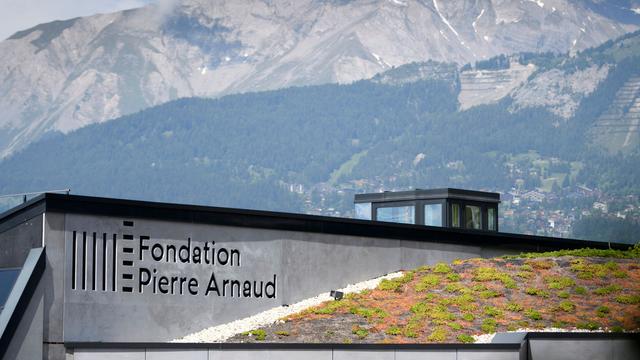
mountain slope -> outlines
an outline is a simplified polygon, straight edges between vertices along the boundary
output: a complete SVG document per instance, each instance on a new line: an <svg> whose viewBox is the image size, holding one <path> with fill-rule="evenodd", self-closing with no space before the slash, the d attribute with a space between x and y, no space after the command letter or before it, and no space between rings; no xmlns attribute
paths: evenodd
<svg viewBox="0 0 640 360"><path fill-rule="evenodd" d="M58 135L34 144L27 149L1 162L0 192L19 186L42 188L54 184L68 184L78 193L156 200L187 202L225 206L297 211L302 209L299 199L288 192L288 184L321 182L335 168L350 157L352 152L367 148L392 136L398 136L416 118L413 106L407 108L407 103L418 102L421 112L456 111L455 89L449 82L433 81L395 87L364 82L346 86L332 85L288 89L263 93L227 96L218 100L184 99L161 105L121 119L80 129L66 136ZM18 182L26 177L32 180L18 186ZM44 153L51 161L42 162ZM432 99L424 104L423 98Z"/></svg>
<svg viewBox="0 0 640 360"><path fill-rule="evenodd" d="M290 1L278 0L218 1L186 0L181 2L169 1L139 9L43 24L15 34L0 45L0 158L13 153L50 131L68 132L89 124L100 122L181 97L208 96L322 83L345 83L369 77L394 66L431 59L462 64L500 54L524 51L545 51L562 52L584 49L638 28L640 15L632 10L640 7L639 1L582 1L562 0L530 1L464 0L448 1L428 0Z"/></svg>
<svg viewBox="0 0 640 360"><path fill-rule="evenodd" d="M456 187L493 190L525 197L528 192L543 192L566 201L560 205L543 201L537 213L526 203L520 215L525 227L502 227L514 231L532 232L547 227L547 218L576 219L589 212L597 198L584 196L584 191L599 195L622 216L634 221L629 228L637 227L640 184L640 150L637 131L628 132L631 140L626 144L599 130L602 117L619 105L619 97L640 74L640 51L629 48L640 40L640 31L574 56L521 54L510 58L502 56L459 69L456 65L431 62L409 64L349 85L330 84L225 96L218 99L193 98L177 100L111 121L86 127L65 135L57 133L0 162L0 194L70 187L74 193L175 202L344 215L352 210L353 193L428 187ZM482 79L510 79L509 70L520 74L523 68L533 69L527 81L494 81L486 86L510 86L504 97L482 98L464 111L460 102L469 73L483 73ZM592 138L598 133L604 144L617 143L620 149L614 153ZM551 206L560 206L571 215L550 214ZM637 242L633 231L615 240ZM623 107L619 115L634 114L635 107ZM570 221L558 234L571 235ZM539 214L539 219L526 219L530 214ZM555 82L545 82L551 73ZM552 89L555 97L544 97Z"/></svg>
<svg viewBox="0 0 640 360"><path fill-rule="evenodd" d="M598 119L597 123L593 124L593 133L594 141L611 152L615 152L636 146L639 140L638 133L640 126L640 77L636 76L629 79L616 93L614 101Z"/></svg>

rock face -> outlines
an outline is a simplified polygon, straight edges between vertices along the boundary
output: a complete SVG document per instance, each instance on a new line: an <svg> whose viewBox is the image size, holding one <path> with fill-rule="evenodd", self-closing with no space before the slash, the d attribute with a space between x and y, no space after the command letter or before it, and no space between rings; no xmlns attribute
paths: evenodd
<svg viewBox="0 0 640 360"><path fill-rule="evenodd" d="M640 142L640 76L635 76L630 78L616 93L613 101L609 107L598 119L591 129L590 133L595 145L599 145L610 153L626 152L637 147Z"/></svg>
<svg viewBox="0 0 640 360"><path fill-rule="evenodd" d="M226 94L332 82L346 83L372 76L391 67L418 61L435 60L462 64L500 54L524 51L574 51L590 47L638 28L640 1L595 1L551 0L522 1L514 0L326 0L215 0L185 0L181 2L168 0L144 8L44 24L17 33L0 44L0 158L19 150L50 131L68 132L89 124L104 121L179 97L198 96L218 96Z"/></svg>
<svg viewBox="0 0 640 360"><path fill-rule="evenodd" d="M515 89L522 85L535 70L535 65L532 64L522 65L514 61L508 69L498 70L475 70L463 71L460 76L461 90L458 99L461 105L461 111L477 105L493 103L503 98L508 95Z"/></svg>
<svg viewBox="0 0 640 360"><path fill-rule="evenodd" d="M600 82L606 78L609 69L608 65L597 66L593 65L584 69L571 72L554 69L540 73L527 83L512 94L514 101L513 110L530 107L544 107L553 113L565 119L571 118L574 114L579 105L581 100L595 90Z"/></svg>

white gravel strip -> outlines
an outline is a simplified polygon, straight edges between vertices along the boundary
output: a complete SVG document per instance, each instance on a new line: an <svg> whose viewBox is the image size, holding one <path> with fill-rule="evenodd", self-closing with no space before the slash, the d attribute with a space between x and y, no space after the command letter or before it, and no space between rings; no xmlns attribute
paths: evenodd
<svg viewBox="0 0 640 360"><path fill-rule="evenodd" d="M221 342L235 335L272 324L282 318L302 311L308 308L333 299L328 292L312 298L306 299L291 305L274 308L246 318L208 328L203 330L172 341L173 342L202 343ZM393 279L404 275L404 272L396 272L370 280L350 285L342 289L337 289L345 294L360 292L364 290L376 288L383 279Z"/></svg>
<svg viewBox="0 0 640 360"><path fill-rule="evenodd" d="M491 343L496 333L492 333L490 334L472 335L475 340L474 343Z"/></svg>

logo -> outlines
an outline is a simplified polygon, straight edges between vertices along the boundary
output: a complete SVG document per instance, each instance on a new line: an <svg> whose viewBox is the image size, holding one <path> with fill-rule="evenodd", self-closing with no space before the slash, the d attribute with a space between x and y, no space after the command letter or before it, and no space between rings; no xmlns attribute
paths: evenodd
<svg viewBox="0 0 640 360"><path fill-rule="evenodd" d="M216 276L216 271L221 268L225 268L225 274L232 274L245 265L241 250L217 245L214 240L194 241L190 236L183 240L157 240L146 234L136 234L134 222L125 220L122 224L123 233L72 231L71 242L72 251L71 272L71 290L78 291L123 292L121 293L185 296L210 296L240 298L277 298L277 275L258 280L254 279L222 278Z"/></svg>

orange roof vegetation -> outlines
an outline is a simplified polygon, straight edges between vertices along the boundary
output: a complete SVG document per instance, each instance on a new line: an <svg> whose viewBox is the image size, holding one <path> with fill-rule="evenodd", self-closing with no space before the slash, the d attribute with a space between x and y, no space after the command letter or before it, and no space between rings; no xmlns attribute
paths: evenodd
<svg viewBox="0 0 640 360"><path fill-rule="evenodd" d="M348 295L341 301L331 301L289 317L282 323L263 329L268 333L264 341L281 342L352 342L399 343L471 342L473 335L516 330L523 328L553 328L613 331L638 331L640 327L640 263L637 249L628 256L604 257L574 252L543 254L538 258L531 254L522 257L458 260L448 264L442 263L405 272L403 277L382 281L378 288ZM233 339L239 341L251 340L240 337Z"/></svg>

